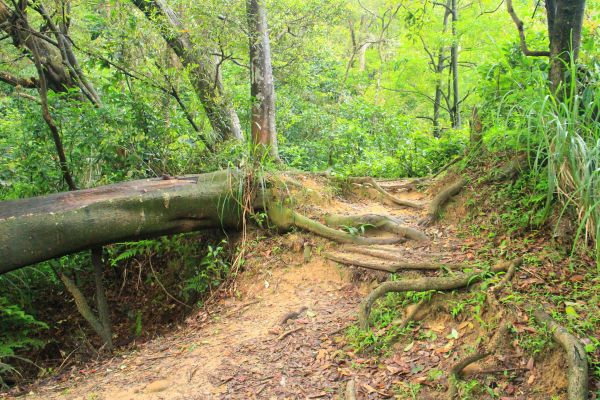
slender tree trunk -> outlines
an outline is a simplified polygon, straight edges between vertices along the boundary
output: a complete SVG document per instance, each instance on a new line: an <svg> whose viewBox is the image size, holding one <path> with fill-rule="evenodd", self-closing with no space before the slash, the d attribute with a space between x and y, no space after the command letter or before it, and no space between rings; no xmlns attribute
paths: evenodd
<svg viewBox="0 0 600 400"><path fill-rule="evenodd" d="M112 341L112 332L109 308L103 281L104 277L103 247L98 247L91 250L91 259L94 272L94 276L96 291L96 298L98 317L102 330L100 334L104 341L107 349L112 350L113 346Z"/></svg>
<svg viewBox="0 0 600 400"><path fill-rule="evenodd" d="M51 133L58 157L59 161L59 165L64 179L70 190L77 190L77 188L69 168L60 134L56 125L50 113L48 105L47 84L46 76L39 49L37 43L32 43L31 51L38 74L39 80L38 89L43 118Z"/></svg>
<svg viewBox="0 0 600 400"><path fill-rule="evenodd" d="M275 119L275 101L274 80L272 70L270 45L265 4L265 0L247 0L247 14L249 29L250 68L252 107L251 133L254 145L266 147L271 158L275 160L279 160Z"/></svg>
<svg viewBox="0 0 600 400"><path fill-rule="evenodd" d="M366 53L371 44L371 43L367 41L368 37L368 26L369 28L368 19L368 15L361 15L359 42L360 46L359 53L359 71L363 72L366 68Z"/></svg>
<svg viewBox="0 0 600 400"><path fill-rule="evenodd" d="M458 40L457 31L458 13L457 0L451 0L452 30L451 62L453 95L453 106L452 104L453 112L453 128L461 129L461 123L459 89L458 53Z"/></svg>
<svg viewBox="0 0 600 400"><path fill-rule="evenodd" d="M578 56L581 39L581 32L584 14L585 4L585 0L546 0L547 17L550 46L550 66L549 77L551 89L556 95L562 96L559 90L563 86L567 94L575 88L570 88L571 79L566 75L570 68L572 58L574 62Z"/></svg>
<svg viewBox="0 0 600 400"><path fill-rule="evenodd" d="M184 66L191 68L191 79L194 89L204 108L213 129L224 139L230 139L243 140L239 119L229 100L224 93L221 81L217 79L216 68L210 56L204 55L202 50L193 46L190 36L177 15L164 0L132 0L133 4L137 7L152 21L156 21L161 34L169 46L177 55Z"/></svg>
<svg viewBox="0 0 600 400"><path fill-rule="evenodd" d="M446 48L443 42L439 48L438 53L437 63L435 67L436 73L436 81L433 116L433 134L437 139L440 135L440 127L439 120L442 97L443 97L442 86L443 74L445 66L445 60ZM442 33L446 34L448 23L448 19L451 13L450 10L451 0L448 0L446 4L444 15Z"/></svg>

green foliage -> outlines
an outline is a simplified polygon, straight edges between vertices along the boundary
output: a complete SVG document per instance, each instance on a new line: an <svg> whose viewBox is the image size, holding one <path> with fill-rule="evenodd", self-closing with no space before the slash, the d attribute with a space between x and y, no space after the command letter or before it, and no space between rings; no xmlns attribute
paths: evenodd
<svg viewBox="0 0 600 400"><path fill-rule="evenodd" d="M405 328L401 328L395 321L402 317L402 309L407 306L422 301L429 301L435 291L428 291L424 292L389 293L377 303L377 306L373 308L370 319L372 328L365 331L355 325L349 328L346 335L351 346L358 352L370 352L376 354L386 354L394 343L400 338L410 331L414 323L410 322ZM392 279L397 279L394 275Z"/></svg>
<svg viewBox="0 0 600 400"><path fill-rule="evenodd" d="M41 330L49 328L46 324L37 320L17 305L11 303L7 298L0 296L0 387L4 386L3 376L16 372L10 363L11 359L17 358L22 359L16 355L16 351L43 347L44 341L35 337Z"/></svg>
<svg viewBox="0 0 600 400"><path fill-rule="evenodd" d="M230 269L230 265L226 258L225 246L227 242L223 240L220 244L215 246L208 245L206 254L202 259L199 266L195 271L192 276L186 280L183 289L183 293L188 297L192 294L200 294L218 286L224 280L229 276Z"/></svg>

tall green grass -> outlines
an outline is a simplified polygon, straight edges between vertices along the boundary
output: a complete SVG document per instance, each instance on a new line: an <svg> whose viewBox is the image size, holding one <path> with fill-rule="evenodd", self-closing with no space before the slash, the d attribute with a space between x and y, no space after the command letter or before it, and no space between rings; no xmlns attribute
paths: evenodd
<svg viewBox="0 0 600 400"><path fill-rule="evenodd" d="M561 94L560 99L547 91L545 82L540 82L540 95L534 99L524 99L530 101L527 110L526 126L524 132L527 136L533 168L540 174L547 174L547 212L557 201L560 208L560 218L566 218L568 209L573 210L576 217L576 233L573 239L573 251L581 244L590 245L593 249L598 270L600 270L600 87L597 82L588 82L588 86L577 89L576 75L573 71L570 84Z"/></svg>

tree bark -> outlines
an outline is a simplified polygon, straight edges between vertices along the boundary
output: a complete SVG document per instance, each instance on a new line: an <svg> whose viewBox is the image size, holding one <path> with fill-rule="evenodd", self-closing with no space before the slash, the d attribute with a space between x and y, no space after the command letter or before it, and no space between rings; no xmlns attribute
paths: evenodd
<svg viewBox="0 0 600 400"><path fill-rule="evenodd" d="M451 62L453 95L453 107L452 105L453 115L452 126L455 128L460 129L462 124L461 121L459 92L458 49L458 38L457 31L458 13L457 0L451 0L452 30Z"/></svg>
<svg viewBox="0 0 600 400"><path fill-rule="evenodd" d="M177 15L164 0L132 0L132 3L142 11L150 21L154 21L168 45L177 55L184 66L191 68L191 79L194 89L204 108L213 129L224 139L244 140L237 114L224 92L222 83L217 77L215 66L209 55L204 56L202 50L197 48L192 44L190 36Z"/></svg>
<svg viewBox="0 0 600 400"><path fill-rule="evenodd" d="M438 53L437 63L435 67L436 77L435 96L434 100L433 121L433 133L434 137L439 138L440 136L440 127L439 120L441 105L441 101L443 96L442 85L443 74L445 66L445 59L446 49L443 43L439 48ZM445 34L447 30L448 23L448 19L451 13L451 0L447 0L443 20L443 26L442 33Z"/></svg>
<svg viewBox="0 0 600 400"><path fill-rule="evenodd" d="M112 328L108 303L104 286L104 272L103 249L102 247L98 247L91 250L91 259L94 272L94 276L96 292L96 300L98 315L98 319L103 330L99 334L103 339L108 350L112 350L113 346L112 339Z"/></svg>
<svg viewBox="0 0 600 400"><path fill-rule="evenodd" d="M104 245L110 243L212 228L237 228L241 221L240 184L236 173L228 170L213 173L169 179L139 180L73 192L61 193L34 198L0 202L0 274L39 262L71 253Z"/></svg>
<svg viewBox="0 0 600 400"><path fill-rule="evenodd" d="M585 0L546 0L546 4L549 36L550 42L550 64L549 79L552 92L560 96L559 89L563 86L567 93L574 88L570 87L570 78L565 76L571 65L571 58L575 61L578 56L581 39L581 34L585 5Z"/></svg>
<svg viewBox="0 0 600 400"><path fill-rule="evenodd" d="M249 40L250 68L252 108L251 133L254 144L267 149L270 157L274 160L279 160L275 119L275 101L274 80L272 71L271 54L265 4L265 0L247 0L246 6L249 30Z"/></svg>
<svg viewBox="0 0 600 400"><path fill-rule="evenodd" d="M526 56L550 56L550 70L548 75L551 91L560 99L566 93L569 97L574 89L570 78L566 76L573 62L577 59L581 40L581 32L585 7L585 0L545 0L547 15L547 26L549 42L549 51L533 51L529 49L526 43L523 23L517 15L512 5L512 0L507 0L507 9L518 30L519 34L521 49Z"/></svg>

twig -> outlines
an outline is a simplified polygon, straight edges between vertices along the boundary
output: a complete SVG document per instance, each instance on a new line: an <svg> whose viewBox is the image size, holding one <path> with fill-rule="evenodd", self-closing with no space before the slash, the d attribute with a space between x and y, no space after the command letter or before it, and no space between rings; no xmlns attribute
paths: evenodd
<svg viewBox="0 0 600 400"><path fill-rule="evenodd" d="M282 340L289 335L298 331L304 329L304 327L299 327L294 329L293 329L289 331L283 333L277 337L277 340Z"/></svg>

